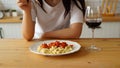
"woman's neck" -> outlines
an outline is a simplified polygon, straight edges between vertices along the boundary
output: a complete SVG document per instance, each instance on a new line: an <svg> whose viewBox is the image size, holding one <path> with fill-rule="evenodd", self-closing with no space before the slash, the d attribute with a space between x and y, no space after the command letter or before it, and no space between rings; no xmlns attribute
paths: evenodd
<svg viewBox="0 0 120 68"><path fill-rule="evenodd" d="M49 5L53 7L57 5L60 1L61 0L45 0Z"/></svg>

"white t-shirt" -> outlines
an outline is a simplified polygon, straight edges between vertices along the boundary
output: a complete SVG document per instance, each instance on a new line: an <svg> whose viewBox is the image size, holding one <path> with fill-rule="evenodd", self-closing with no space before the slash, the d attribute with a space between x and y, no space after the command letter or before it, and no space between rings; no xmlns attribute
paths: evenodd
<svg viewBox="0 0 120 68"><path fill-rule="evenodd" d="M78 8L77 7L76 5L72 4L72 6L70 12L70 14L69 12L65 18L64 15L65 9L63 5L62 0L57 5L53 7L46 3L45 0L43 0L43 6L45 10L44 12L43 10L39 5L39 4L34 1L36 0L32 0L32 14L31 12L32 16L32 20L36 22L35 25L35 36L33 37L38 38L45 32L53 31L69 27L69 25L75 23L79 23L77 22L83 23L83 15L82 11Z"/></svg>

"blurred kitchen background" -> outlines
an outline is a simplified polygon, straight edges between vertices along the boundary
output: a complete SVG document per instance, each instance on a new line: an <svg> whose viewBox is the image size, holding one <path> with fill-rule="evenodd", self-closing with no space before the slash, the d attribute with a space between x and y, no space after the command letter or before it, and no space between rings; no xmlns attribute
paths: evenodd
<svg viewBox="0 0 120 68"><path fill-rule="evenodd" d="M105 23L105 22L101 24L101 28L100 29L96 29L95 32L95 37L98 38L120 38L120 22L109 22ZM0 27L1 33L3 38L22 38L21 31L21 22L13 22L15 23L11 22L5 22L7 23L0 22ZM20 14L21 16L22 14L22 13L21 9L17 6L16 1L18 0L0 0L0 10L5 10L9 9L12 10L16 10L19 17ZM91 38L91 29L90 29L85 25L87 24L84 24L83 29L82 36L80 37L85 38ZM100 5L102 4L102 0L84 0L86 1L86 5L88 5L92 3L94 3L94 5ZM120 14L120 0L118 2L118 4L116 10L115 14L116 12L116 14Z"/></svg>
<svg viewBox="0 0 120 68"><path fill-rule="evenodd" d="M22 12L17 6L16 1L18 0L0 0L0 10L11 9L16 9L18 12L18 14L22 14ZM95 5L101 5L102 4L102 0L85 0L87 5L88 5L92 2L94 2ZM120 0L118 2L116 13L120 13ZM114 0L114 1L115 1L116 0Z"/></svg>

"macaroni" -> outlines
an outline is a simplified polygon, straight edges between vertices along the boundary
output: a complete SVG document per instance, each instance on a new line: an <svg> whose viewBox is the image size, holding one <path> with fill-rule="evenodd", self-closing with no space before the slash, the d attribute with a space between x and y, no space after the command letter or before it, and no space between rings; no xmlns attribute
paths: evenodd
<svg viewBox="0 0 120 68"><path fill-rule="evenodd" d="M54 41L56 42L52 42L48 44L45 43L39 46L38 45L37 51L41 53L48 54L61 54L69 52L72 50L73 50L73 45L69 45L65 42L61 42L61 43L58 41Z"/></svg>

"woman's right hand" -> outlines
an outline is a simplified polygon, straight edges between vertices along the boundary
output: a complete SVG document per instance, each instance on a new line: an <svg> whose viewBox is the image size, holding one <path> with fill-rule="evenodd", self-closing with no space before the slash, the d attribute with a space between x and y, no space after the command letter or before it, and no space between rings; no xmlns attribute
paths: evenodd
<svg viewBox="0 0 120 68"><path fill-rule="evenodd" d="M31 0L17 0L17 4L22 10L26 12L27 11L31 11Z"/></svg>

